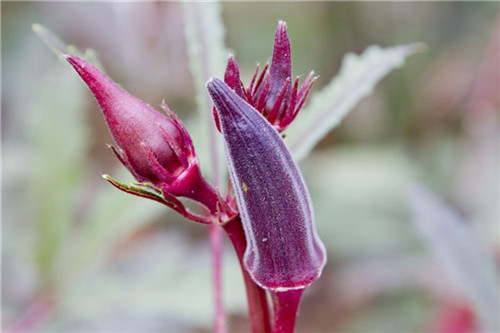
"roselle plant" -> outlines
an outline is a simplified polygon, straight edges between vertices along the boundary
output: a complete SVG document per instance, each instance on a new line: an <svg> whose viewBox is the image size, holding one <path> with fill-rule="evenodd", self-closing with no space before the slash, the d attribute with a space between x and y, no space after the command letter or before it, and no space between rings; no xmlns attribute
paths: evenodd
<svg viewBox="0 0 500 333"><path fill-rule="evenodd" d="M224 198L201 175L194 147L188 132L170 109L163 103L164 115L145 103L122 90L94 66L75 55L66 53L65 57L89 87L98 102L117 147L110 146L116 156L139 182L127 186L108 176L104 176L111 184L128 193L158 201L175 210L187 218L200 223L221 225L227 231L242 265L249 301L250 318L253 331L292 332L302 291L319 277L326 261L325 249L315 230L313 208L307 188L298 168L278 131L283 131L296 116L304 102L314 80L311 73L299 92L297 78L292 85L291 73L290 44L284 22L279 22L276 34L272 61L268 72L266 66L260 75L256 72L249 87L245 88L239 77L239 69L233 58L229 59L224 82L214 77L206 84L217 111L214 116L225 142L226 156L232 186ZM192 214L177 197L186 197L199 203L205 210L203 215ZM273 299L272 326L267 301L267 291Z"/></svg>
<svg viewBox="0 0 500 333"><path fill-rule="evenodd" d="M292 78L290 43L284 22L280 21L276 31L271 62L261 70L258 66L249 84L245 85L241 80L239 68L233 56L229 56L223 80L213 77L206 82L206 88L213 103L210 107L214 122L223 140L230 181L224 195L220 189L220 185L207 182L202 174L191 135L164 101L161 106L164 113L159 112L144 102L132 96L120 88L89 62L68 51L38 25L35 30L45 41L69 62L88 86L98 102L116 145L109 147L137 181L127 186L107 175L102 176L114 186L125 192L162 203L190 220L210 226L211 230L224 230L232 243L241 267L246 289L250 321L253 332L293 332L299 303L304 289L318 279L326 262L326 251L315 230L312 203L306 186L294 158L301 157L315 144L326 127L331 128L361 98L368 94L376 82L416 50L415 44L385 50L375 47L370 48L362 57L357 58L352 55L343 67L338 81L334 80L321 94L335 97L330 104L317 106L306 111L314 118L304 118L293 123L303 106L316 78L311 71L299 86L300 78ZM225 332L223 313L216 302L216 332ZM201 213L192 213L179 198L188 198L199 204ZM284 131L289 128L285 137L291 141L291 151L286 147ZM309 121L315 118L322 121L320 126ZM308 132L306 139L300 136ZM216 288L216 296L222 291ZM371 71L375 64L378 70ZM357 68L354 76L353 66Z"/></svg>

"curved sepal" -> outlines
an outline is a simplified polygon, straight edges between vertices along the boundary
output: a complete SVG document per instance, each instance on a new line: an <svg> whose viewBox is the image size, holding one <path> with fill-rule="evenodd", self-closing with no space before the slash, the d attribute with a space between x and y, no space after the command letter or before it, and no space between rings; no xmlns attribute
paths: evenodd
<svg viewBox="0 0 500 333"><path fill-rule="evenodd" d="M124 184L112 178L111 176L104 174L102 177L115 187L126 193L149 199L159 202L173 209L183 216L198 223L210 224L212 222L209 217L203 217L188 211L181 201L172 196L151 184L145 183L134 182L129 185Z"/></svg>

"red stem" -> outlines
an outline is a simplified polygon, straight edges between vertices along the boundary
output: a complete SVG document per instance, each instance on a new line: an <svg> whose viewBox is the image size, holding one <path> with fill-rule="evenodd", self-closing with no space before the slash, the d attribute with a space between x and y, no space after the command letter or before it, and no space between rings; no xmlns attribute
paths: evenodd
<svg viewBox="0 0 500 333"><path fill-rule="evenodd" d="M238 215L223 226L234 247L236 253L240 264L246 289L249 313L249 317L253 333L267 333L271 332L269 309L266 292L254 282L244 267L243 262L243 256L247 245L245 236L240 217ZM219 225L210 225L210 238L212 254L212 262L215 299L215 332L222 333L226 331L223 304L221 282L221 240L220 235L215 234L219 230ZM210 211L212 217L218 217L221 212L219 211L218 196L208 184L203 179L199 173L192 174L199 177L196 181L190 181L190 186L189 197L203 203Z"/></svg>
<svg viewBox="0 0 500 333"><path fill-rule="evenodd" d="M271 332L269 309L267 298L266 291L257 285L252 279L244 267L243 262L243 257L246 247L246 240L240 218L239 216L224 225L224 229L229 237L233 245L240 263L245 284L249 311L249 316L252 332L257 333L267 333Z"/></svg>
<svg viewBox="0 0 500 333"><path fill-rule="evenodd" d="M178 181L175 186L169 185L167 190L171 195L178 196L183 196L203 204L209 210L211 215L216 216L218 215L218 207L217 209L218 198L214 189L205 179L202 175L198 165L194 163L190 168L188 173L183 177L182 181Z"/></svg>
<svg viewBox="0 0 500 333"><path fill-rule="evenodd" d="M33 332L47 319L51 312L54 306L53 300L46 294L42 294L34 299L31 303L27 308L23 315L16 320L5 332L11 333L22 332L24 333L29 332Z"/></svg>
<svg viewBox="0 0 500 333"><path fill-rule="evenodd" d="M297 314L298 306L304 289L297 289L295 290L290 290L282 292L271 292L271 296L273 301L274 314L273 323L273 333L293 333Z"/></svg>
<svg viewBox="0 0 500 333"><path fill-rule="evenodd" d="M212 273L213 277L212 279L214 295L215 309L215 314L214 333L223 333L227 332L226 320L225 316L222 289L222 273L221 275L222 267L222 231L221 227L215 224L209 224L209 235L212 257Z"/></svg>
<svg viewBox="0 0 500 333"><path fill-rule="evenodd" d="M247 245L245 236L240 217L237 216L224 225L224 229L228 235L233 245L241 267L246 289L249 313L249 317L253 333L267 333L271 331L270 319L266 291L258 286L252 279L244 267L243 262L243 256ZM212 254L212 273L214 286L215 300L215 332L220 333L225 333L226 329L221 284L221 236L217 235L219 226L215 225L210 226L210 239ZM213 218L219 218L221 213L219 203L219 199L213 188L204 180L197 166L183 181L182 187L183 189L183 195L204 204L208 209Z"/></svg>

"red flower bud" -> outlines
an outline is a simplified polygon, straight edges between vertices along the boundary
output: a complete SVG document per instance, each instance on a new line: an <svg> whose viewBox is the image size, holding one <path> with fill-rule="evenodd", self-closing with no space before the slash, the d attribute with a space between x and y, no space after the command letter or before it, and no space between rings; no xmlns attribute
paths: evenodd
<svg viewBox="0 0 500 333"><path fill-rule="evenodd" d="M146 190L124 185L106 177L113 185L127 192L146 197L162 202L179 211L186 216L185 210L181 203L171 196L183 196L191 198L204 204L213 212L217 211L217 196L214 191L201 176L192 141L187 131L173 113L163 102L162 107L167 115L159 112L147 104L122 90L107 77L91 64L73 55L67 54L66 58L90 88L100 106L110 131L119 149L112 149L117 156L139 182L149 184Z"/></svg>

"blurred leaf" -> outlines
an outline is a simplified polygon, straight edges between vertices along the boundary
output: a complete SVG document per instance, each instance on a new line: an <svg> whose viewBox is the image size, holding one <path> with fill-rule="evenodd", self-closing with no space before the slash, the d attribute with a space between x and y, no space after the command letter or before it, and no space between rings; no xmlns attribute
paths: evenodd
<svg viewBox="0 0 500 333"><path fill-rule="evenodd" d="M199 121L202 125L197 127L198 131L190 131L201 161L210 161L211 165L207 163L201 163L203 169L207 170L213 181L220 180L225 173L225 165L221 138L216 128L212 115L212 104L204 85L210 77L215 76L222 77L225 70L225 63L228 53L224 45L224 28L221 16L221 8L219 2L183 2L185 29L190 68L197 94L196 98L199 112Z"/></svg>
<svg viewBox="0 0 500 333"><path fill-rule="evenodd" d="M90 275L78 280L75 285L61 300L61 310L64 320L53 321L48 331L72 331L75 324L79 327L90 325L86 330L91 332L94 325L105 323L112 326L106 328L116 330L121 328L136 331L152 331L154 323L148 322L141 323L134 327L135 318L150 318L157 315L162 322L157 329L173 331L185 331L178 328L206 327L212 323L212 288L210 274L210 253L206 251L207 243L196 244L179 232L159 232L152 234L119 254L113 261L108 263L98 274ZM224 289L227 290L226 303L232 313L243 314L246 309L245 293L238 262L233 253L227 253L224 268Z"/></svg>
<svg viewBox="0 0 500 333"><path fill-rule="evenodd" d="M95 51L91 49L86 49L84 53L79 50L75 45L68 45L61 40L58 36L53 33L46 27L35 22L32 26L32 30L59 59L63 62L65 62L64 54L70 53L86 60L90 63L97 67L101 72L105 73Z"/></svg>
<svg viewBox="0 0 500 333"><path fill-rule="evenodd" d="M422 293L408 290L390 293L379 299L363 311L359 311L357 316L342 330L343 332L358 333L379 333L383 332L388 333L392 332L397 333L424 332L423 328L427 325L429 319L434 309Z"/></svg>
<svg viewBox="0 0 500 333"><path fill-rule="evenodd" d="M402 146L398 144L386 145L346 144L338 146L334 149L315 152L302 162L301 166L313 200L318 231L331 256L343 258L362 257L380 254L399 253L403 250L412 250L416 244L412 229L404 222L407 218L405 208L405 191L414 177L415 172L413 164L406 156Z"/></svg>
<svg viewBox="0 0 500 333"><path fill-rule="evenodd" d="M85 107L85 96L83 86L75 80L72 73L58 64L44 72L45 81L40 81L38 89L32 97L32 106L29 112L31 116L26 118L31 121L34 159L32 166L32 179L29 183L34 203L33 217L36 231L34 248L35 260L46 284L51 278L52 266L60 245L74 220L74 204L78 194L77 188L81 180L85 156L87 152L88 132L83 115Z"/></svg>
<svg viewBox="0 0 500 333"><path fill-rule="evenodd" d="M44 42L51 51L59 57L63 57L66 52L67 54L68 47L54 34L50 30L44 26L36 23L31 26L34 33Z"/></svg>
<svg viewBox="0 0 500 333"><path fill-rule="evenodd" d="M332 129L337 126L353 107L363 98L371 94L376 84L392 70L403 65L406 58L422 49L422 43L413 43L384 49L377 46L371 46L361 55L349 53L344 56L339 74L324 88L313 96L311 102L301 111L299 116L287 131L288 144L297 160L304 158L323 137Z"/></svg>
<svg viewBox="0 0 500 333"><path fill-rule="evenodd" d="M91 204L84 214L84 218L74 232L68 236L60 253L59 277L62 283L69 280L90 264L100 264L109 257L120 242L135 231L161 216L167 218L171 210L158 203L121 192L103 180L103 184L96 189ZM119 178L123 179L131 177L124 167L119 173Z"/></svg>
<svg viewBox="0 0 500 333"><path fill-rule="evenodd" d="M63 284L76 274L87 264L100 262L96 259L105 259L120 240L160 215L170 211L161 205L134 197L125 195L103 181L103 186L92 189L93 193L83 213L79 211L82 199L81 195L85 188L84 184L83 173L87 165L85 161L90 143L89 129L85 118L87 89L70 67L56 63L43 74L45 79L36 89L30 114L34 158L32 164L32 179L30 183L34 205L33 217L35 222L34 244L33 253L44 284L49 283ZM98 63L95 53L88 49L85 57ZM130 177L123 167L121 178ZM98 173L93 173L95 177L101 180Z"/></svg>
<svg viewBox="0 0 500 333"><path fill-rule="evenodd" d="M457 213L443 203L435 195L420 187L414 187L410 193L410 204L416 225L420 231L423 240L440 261L444 269L462 290L474 306L483 328L490 332L499 330L498 314L500 310L498 301L500 296L499 289L498 269L494 258L490 251L484 248L484 244L480 242L472 225L460 218Z"/></svg>

